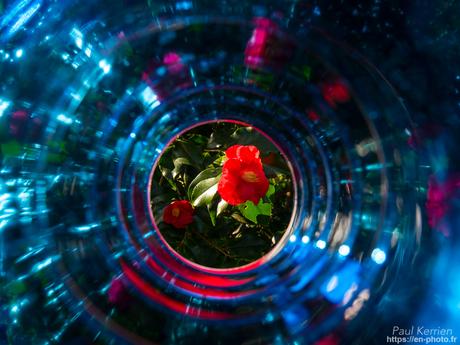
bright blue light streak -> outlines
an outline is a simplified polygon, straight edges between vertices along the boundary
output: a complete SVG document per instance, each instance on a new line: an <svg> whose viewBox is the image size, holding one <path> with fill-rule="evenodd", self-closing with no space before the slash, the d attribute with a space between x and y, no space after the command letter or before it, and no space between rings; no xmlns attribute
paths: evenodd
<svg viewBox="0 0 460 345"><path fill-rule="evenodd" d="M339 254L342 256L347 256L350 254L350 250L351 251L349 246L347 245L341 245L338 250Z"/></svg>
<svg viewBox="0 0 460 345"><path fill-rule="evenodd" d="M384 263L386 260L386 253L382 250L379 248L375 248L377 249L374 249L371 255L372 260L378 264L380 265Z"/></svg>
<svg viewBox="0 0 460 345"><path fill-rule="evenodd" d="M10 102L0 99L0 117L2 117L6 109L10 106Z"/></svg>
<svg viewBox="0 0 460 345"><path fill-rule="evenodd" d="M23 49L17 49L15 52L15 56L18 58L21 58L22 57L24 53Z"/></svg>
<svg viewBox="0 0 460 345"><path fill-rule="evenodd" d="M111 65L105 60L101 60L99 63L99 67L103 70L104 74L108 74L109 73L111 69Z"/></svg>
<svg viewBox="0 0 460 345"><path fill-rule="evenodd" d="M318 242L317 240L316 247L320 249L325 249L326 247L326 242L323 240L319 240Z"/></svg>

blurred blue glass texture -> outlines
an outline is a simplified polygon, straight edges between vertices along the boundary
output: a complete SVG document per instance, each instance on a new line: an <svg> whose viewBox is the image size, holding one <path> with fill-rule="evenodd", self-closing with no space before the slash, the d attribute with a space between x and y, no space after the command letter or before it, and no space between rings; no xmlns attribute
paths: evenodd
<svg viewBox="0 0 460 345"><path fill-rule="evenodd" d="M397 328L443 329L460 339L460 163L458 152L460 121L460 3L456 1L358 1L124 0L102 1L26 0L0 2L0 344L384 344ZM295 188L295 203L292 221L281 244L262 261L235 269L219 270L196 265L180 257L164 242L151 215L151 172L162 151L175 136L194 125L217 120L243 121L266 133L283 151L292 166Z"/></svg>

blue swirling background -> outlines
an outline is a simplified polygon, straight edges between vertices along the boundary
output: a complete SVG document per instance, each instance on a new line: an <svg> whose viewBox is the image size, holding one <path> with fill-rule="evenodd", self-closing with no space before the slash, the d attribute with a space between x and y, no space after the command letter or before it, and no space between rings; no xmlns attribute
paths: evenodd
<svg viewBox="0 0 460 345"><path fill-rule="evenodd" d="M460 65L459 58L460 3L453 1L286 1L128 0L80 2L72 1L25 0L0 2L0 343L10 344L156 344L386 344L395 330L421 326L429 330L444 330L460 338L460 283L459 228L460 167L458 157ZM294 216L283 240L269 256L254 264L233 270L215 270L182 260L164 243L151 216L151 172L162 151L174 137L191 126L219 119L246 122L267 134L288 157L296 185Z"/></svg>

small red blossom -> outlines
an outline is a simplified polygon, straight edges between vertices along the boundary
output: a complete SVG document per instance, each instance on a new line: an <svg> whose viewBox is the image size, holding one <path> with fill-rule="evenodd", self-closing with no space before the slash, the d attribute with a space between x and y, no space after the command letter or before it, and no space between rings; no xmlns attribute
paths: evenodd
<svg viewBox="0 0 460 345"><path fill-rule="evenodd" d="M180 55L174 52L170 52L166 54L165 54L163 58L163 62L166 67L171 74L177 74L181 72L185 69L185 66L182 62Z"/></svg>
<svg viewBox="0 0 460 345"><path fill-rule="evenodd" d="M322 85L321 90L322 94L324 98L334 109L337 105L337 103L345 103L349 101L351 97L349 90L347 86L342 80L336 80Z"/></svg>
<svg viewBox="0 0 460 345"><path fill-rule="evenodd" d="M269 187L269 182L264 173L259 150L254 146L235 145L226 150L226 155L227 159L223 165L222 176L218 184L218 192L222 199L234 206L241 204L247 201L251 201L257 205L261 198L266 195Z"/></svg>
<svg viewBox="0 0 460 345"><path fill-rule="evenodd" d="M310 120L314 122L316 122L320 120L320 115L319 117L318 113L313 110L307 110L307 115Z"/></svg>
<svg viewBox="0 0 460 345"><path fill-rule="evenodd" d="M175 52L169 52L165 54L161 60L153 60L149 62L146 68L142 73L142 80L151 88L151 94L148 90L146 94L153 101L157 100L161 101L167 98L176 91L188 88L191 84L191 77L189 69L179 54ZM164 70L166 67L166 73L160 72Z"/></svg>
<svg viewBox="0 0 460 345"><path fill-rule="evenodd" d="M165 208L163 214L163 220L164 222L173 226L178 229L182 228L186 228L187 226L193 222L193 218L194 210L192 206L188 200L178 200L174 201Z"/></svg>
<svg viewBox="0 0 460 345"><path fill-rule="evenodd" d="M245 57L244 61L245 65L251 68L260 68L269 66L278 69L282 68L292 55L294 47L292 42L278 33L278 26L275 22L268 18L262 17L256 17L253 22L255 26L251 38L248 42L245 51Z"/></svg>

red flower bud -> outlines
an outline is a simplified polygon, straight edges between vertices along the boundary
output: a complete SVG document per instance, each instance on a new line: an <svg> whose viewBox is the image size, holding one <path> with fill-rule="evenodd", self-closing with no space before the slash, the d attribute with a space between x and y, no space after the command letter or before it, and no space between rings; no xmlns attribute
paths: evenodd
<svg viewBox="0 0 460 345"><path fill-rule="evenodd" d="M264 173L259 150L254 146L249 146L235 145L226 150L227 159L223 165L222 176L218 185L218 192L223 199L231 205L238 205L250 200L256 205L262 197L266 195L269 187L269 182Z"/></svg>
<svg viewBox="0 0 460 345"><path fill-rule="evenodd" d="M173 226L176 228L186 228L189 224L193 222L193 216L194 210L192 206L189 201L185 200L178 200L174 201L165 208L163 214L163 220L164 222Z"/></svg>

